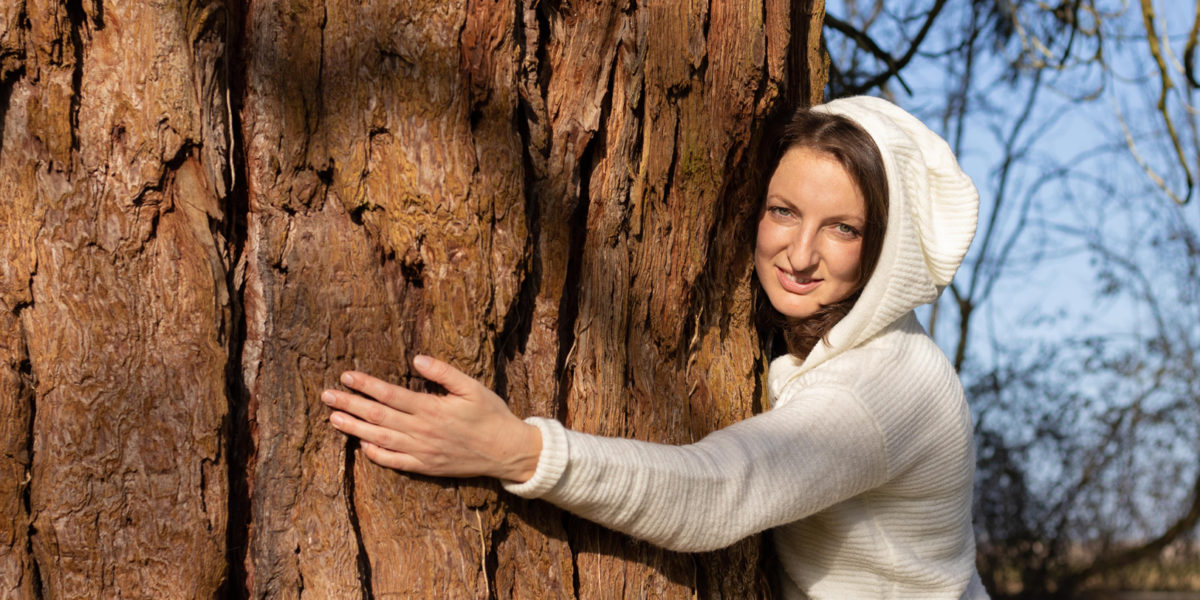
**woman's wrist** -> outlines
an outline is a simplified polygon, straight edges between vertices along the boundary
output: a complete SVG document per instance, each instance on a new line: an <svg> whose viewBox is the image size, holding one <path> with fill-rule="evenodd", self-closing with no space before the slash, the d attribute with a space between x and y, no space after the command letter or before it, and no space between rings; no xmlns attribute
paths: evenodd
<svg viewBox="0 0 1200 600"><path fill-rule="evenodd" d="M533 425L521 421L514 440L514 445L508 456L506 472L500 475L500 479L520 483L524 483L533 477L536 472L542 449L542 438L540 429Z"/></svg>

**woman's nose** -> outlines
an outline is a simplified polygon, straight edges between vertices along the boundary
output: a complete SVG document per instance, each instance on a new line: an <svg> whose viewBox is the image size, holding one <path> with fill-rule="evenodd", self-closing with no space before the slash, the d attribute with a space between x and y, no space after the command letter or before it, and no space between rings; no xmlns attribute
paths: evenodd
<svg viewBox="0 0 1200 600"><path fill-rule="evenodd" d="M818 261L816 231L796 231L789 245L787 255L793 270L800 271L812 266Z"/></svg>

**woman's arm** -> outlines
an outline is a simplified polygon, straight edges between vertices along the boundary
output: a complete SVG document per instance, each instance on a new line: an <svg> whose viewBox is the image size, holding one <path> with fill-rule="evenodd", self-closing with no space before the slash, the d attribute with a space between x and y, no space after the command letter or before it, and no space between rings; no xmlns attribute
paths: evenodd
<svg viewBox="0 0 1200 600"><path fill-rule="evenodd" d="M442 362L418 358L413 364L422 375L443 385L450 393L446 397L418 393L354 372L343 383L379 401L329 389L322 398L337 410L330 419L340 431L363 438L366 456L381 465L430 475L499 477L511 492L530 498L541 498L598 523L672 550L705 551L723 547L768 528L797 520L884 483L889 474L883 436L873 416L851 392L835 387L811 388L781 407L722 429L691 445L673 446L571 432L554 420L533 418L524 423L511 414L501 399L477 382Z"/></svg>
<svg viewBox="0 0 1200 600"><path fill-rule="evenodd" d="M506 489L521 496L541 498L605 526L672 550L697 552L721 548L766 529L799 520L884 483L889 475L882 433L867 410L848 391L832 388L806 390L805 397L715 432L694 444L675 446L589 435L567 430L554 420L529 419L550 430L561 429L562 435L544 434L543 456L565 453L570 457L558 478L546 478L534 489L525 484L505 483ZM530 484L542 479L541 466Z"/></svg>

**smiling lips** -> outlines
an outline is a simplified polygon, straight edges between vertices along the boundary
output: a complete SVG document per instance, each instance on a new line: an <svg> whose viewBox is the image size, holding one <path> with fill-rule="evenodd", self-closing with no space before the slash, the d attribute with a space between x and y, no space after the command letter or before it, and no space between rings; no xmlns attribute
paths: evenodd
<svg viewBox="0 0 1200 600"><path fill-rule="evenodd" d="M785 291L796 294L807 294L817 287L824 280L808 277L804 277L787 271L777 266L776 268L777 274L780 284Z"/></svg>

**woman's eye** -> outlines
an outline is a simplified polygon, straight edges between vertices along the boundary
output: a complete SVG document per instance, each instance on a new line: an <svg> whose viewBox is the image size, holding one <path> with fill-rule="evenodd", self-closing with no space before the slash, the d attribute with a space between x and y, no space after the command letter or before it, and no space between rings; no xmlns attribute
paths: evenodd
<svg viewBox="0 0 1200 600"><path fill-rule="evenodd" d="M773 207L768 207L767 211L775 216L782 217L787 217L792 215L791 210L785 207L775 206L771 206Z"/></svg>
<svg viewBox="0 0 1200 600"><path fill-rule="evenodd" d="M860 234L859 230L852 226L848 225L844 223L840 223L835 226L838 233L848 237L858 237Z"/></svg>

